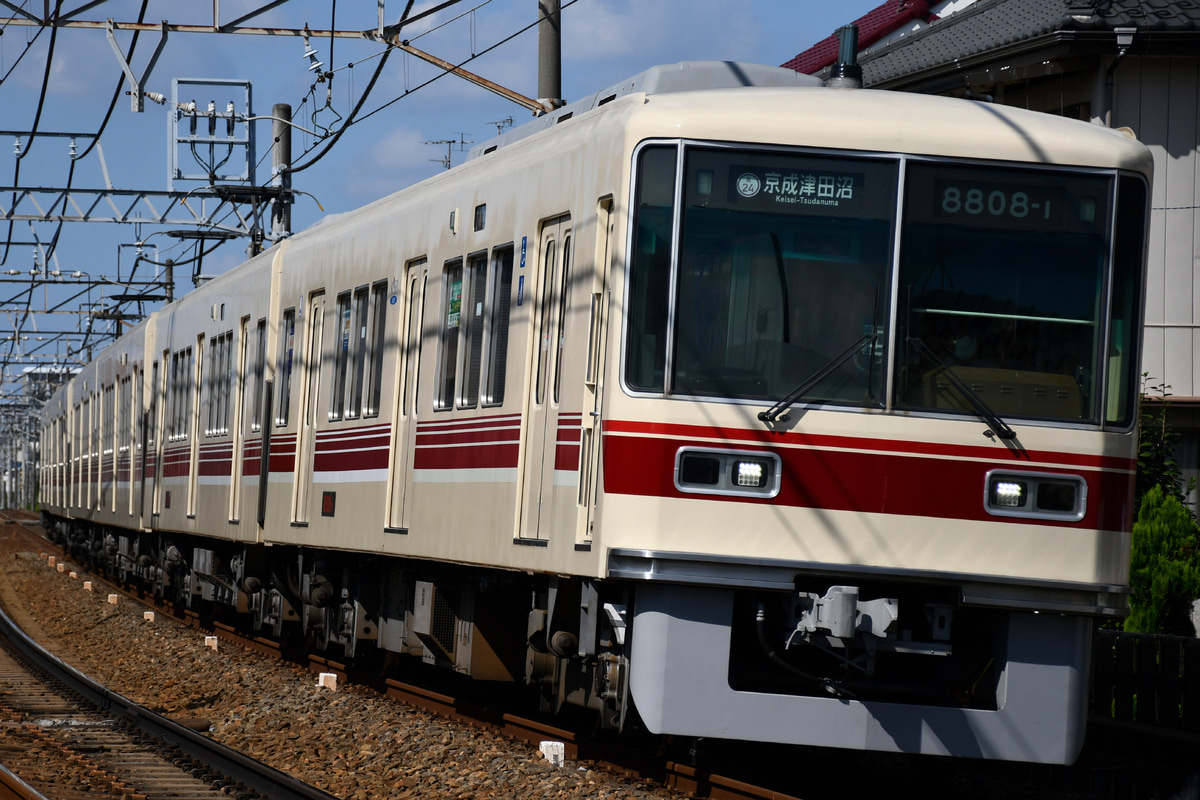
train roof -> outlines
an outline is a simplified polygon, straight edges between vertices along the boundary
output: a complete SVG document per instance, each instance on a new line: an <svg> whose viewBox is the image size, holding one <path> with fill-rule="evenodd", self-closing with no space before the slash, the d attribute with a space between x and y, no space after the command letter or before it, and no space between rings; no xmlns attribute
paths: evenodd
<svg viewBox="0 0 1200 800"><path fill-rule="evenodd" d="M636 93L651 95L705 90L753 87L822 87L825 83L821 79L799 73L791 69L752 63L727 61L686 61L673 64L655 66L607 88L541 116L532 121L477 145L469 151L468 161L552 127L560 122L607 104L621 97Z"/></svg>

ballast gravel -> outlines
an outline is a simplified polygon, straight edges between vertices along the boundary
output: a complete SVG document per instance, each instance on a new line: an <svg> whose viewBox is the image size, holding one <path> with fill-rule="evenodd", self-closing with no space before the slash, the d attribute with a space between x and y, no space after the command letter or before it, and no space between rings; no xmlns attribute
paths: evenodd
<svg viewBox="0 0 1200 800"><path fill-rule="evenodd" d="M91 578L76 566L77 578L47 566L47 561L14 536L3 536L0 552L0 601L20 614L27 632L60 658L106 686L158 712L179 719L208 719L211 737L343 799L391 798L669 798L681 795L568 763L555 768L534 748L505 739L492 732L449 721L390 700L361 687L340 685L335 693L317 686L317 677L296 666L278 662L224 642L215 650L205 646L204 633L159 616L147 622L143 608L122 596L115 605L107 603L108 593L97 581L91 593L82 587Z"/></svg>

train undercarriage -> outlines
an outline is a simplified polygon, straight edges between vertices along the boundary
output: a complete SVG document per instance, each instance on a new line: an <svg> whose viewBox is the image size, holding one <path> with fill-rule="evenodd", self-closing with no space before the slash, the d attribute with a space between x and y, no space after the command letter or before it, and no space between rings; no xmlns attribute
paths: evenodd
<svg viewBox="0 0 1200 800"><path fill-rule="evenodd" d="M45 527L75 558L166 601L215 616L238 614L240 622L264 635L359 664L419 663L537 695L542 712L583 709L597 715L601 730L640 729L679 736L1070 763L1080 748L1086 712L1086 667L1093 621L1087 617L965 606L957 586L880 580L853 585L797 576L795 591L608 580L497 570L440 562L285 546L248 545L179 533L127 531L74 520L48 519ZM1054 724L1030 727L1029 720L1049 718Z"/></svg>
<svg viewBox="0 0 1200 800"><path fill-rule="evenodd" d="M537 692L541 710L554 713L576 706L597 713L602 729L622 730L629 707L625 588L584 579L529 574L410 559L285 546L246 545L179 533L129 531L76 520L47 518L46 531L76 559L167 602L218 617L230 617L272 639L301 643L311 650L358 663L391 663L390 654L403 655L477 680L527 685Z"/></svg>

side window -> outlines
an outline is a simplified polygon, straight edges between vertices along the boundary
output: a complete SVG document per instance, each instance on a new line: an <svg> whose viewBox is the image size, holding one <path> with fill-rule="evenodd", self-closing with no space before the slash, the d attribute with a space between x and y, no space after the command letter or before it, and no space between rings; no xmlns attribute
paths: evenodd
<svg viewBox="0 0 1200 800"><path fill-rule="evenodd" d="M266 347L266 318L258 320L256 334L256 343L254 367L254 383L252 421L252 431L256 432L261 430L263 423L262 419L263 413L263 397L265 373Z"/></svg>
<svg viewBox="0 0 1200 800"><path fill-rule="evenodd" d="M402 368L403 382L401 414L405 416L415 414L418 403L418 394L420 363L420 356L423 344L423 301L427 288L428 275L425 269L425 259L421 259L407 265L408 282L406 287L408 303L406 311L407 327L402 356L404 363Z"/></svg>
<svg viewBox="0 0 1200 800"><path fill-rule="evenodd" d="M497 406L503 404L507 362L507 351L513 271L514 248L510 245L493 250L493 282L490 309L488 344L487 373L485 380L483 406Z"/></svg>
<svg viewBox="0 0 1200 800"><path fill-rule="evenodd" d="M157 433L156 426L159 397L159 361L152 361L152 373L150 385L150 392L145 435L147 449L153 450L157 441Z"/></svg>
<svg viewBox="0 0 1200 800"><path fill-rule="evenodd" d="M107 456L113 452L114 448L113 438L114 430L114 420L117 410L113 398L115 389L111 386L103 388L102 411L102 454Z"/></svg>
<svg viewBox="0 0 1200 800"><path fill-rule="evenodd" d="M202 361L195 356L192 348L188 347L184 352L185 384L184 401L181 406L182 418L181 428L185 439L193 434L193 425L194 391L198 392L203 376ZM201 349L204 338L202 333L197 340L199 349Z"/></svg>
<svg viewBox="0 0 1200 800"><path fill-rule="evenodd" d="M163 376L164 380L163 391L164 414L163 419L163 435L165 443L173 441L174 429L174 415L175 401L174 394L176 383L176 374L177 356L170 355L169 351L163 351Z"/></svg>
<svg viewBox="0 0 1200 800"><path fill-rule="evenodd" d="M290 401L290 393L294 353L295 321L295 308L285 309L281 322L280 339L276 376L278 382L279 400L276 417L276 427L283 427L287 425Z"/></svg>
<svg viewBox="0 0 1200 800"><path fill-rule="evenodd" d="M676 161L676 147L659 145L647 147L641 151L638 166L632 253L627 284L628 302L625 361L625 380L630 389L663 392L670 275L670 254L672 248Z"/></svg>
<svg viewBox="0 0 1200 800"><path fill-rule="evenodd" d="M371 287L371 306L370 319L364 323L369 327L366 359L370 365L370 371L368 376L367 401L362 411L365 417L375 417L379 415L385 348L385 328L388 297L386 281L379 281Z"/></svg>
<svg viewBox="0 0 1200 800"><path fill-rule="evenodd" d="M246 316L241 319L239 327L236 364L231 360L231 379L229 409L231 427L241 431L243 427L243 420L245 413L245 404L246 390L249 385L248 378L250 343L249 337L250 331L250 317Z"/></svg>
<svg viewBox="0 0 1200 800"><path fill-rule="evenodd" d="M210 382L211 390L209 416L210 420L210 436L220 436L228 434L229 430L230 399L233 380L233 330L212 339L210 343L211 355L209 360L211 373Z"/></svg>
<svg viewBox="0 0 1200 800"><path fill-rule="evenodd" d="M180 365L181 353L177 351L171 355L171 361L167 384L167 402L166 433L168 443L176 441L178 433L177 415L180 403L179 396L181 385Z"/></svg>
<svg viewBox="0 0 1200 800"><path fill-rule="evenodd" d="M132 445L131 434L132 390L133 382L131 377L127 377L121 382L120 391L120 428L118 434L118 448L119 452L128 456Z"/></svg>
<svg viewBox="0 0 1200 800"><path fill-rule="evenodd" d="M364 286L355 290L353 301L353 326L352 331L350 403L346 413L347 418L356 417L365 412L362 406L368 339L368 288Z"/></svg>
<svg viewBox="0 0 1200 800"><path fill-rule="evenodd" d="M464 338L467 346L463 370L463 391L460 400L460 407L473 408L478 404L480 383L481 364L483 351L484 313L487 285L487 252L470 256L468 265L469 281L468 285L469 299L463 309Z"/></svg>
<svg viewBox="0 0 1200 800"><path fill-rule="evenodd" d="M557 349L554 378L553 402L558 404L559 400L562 366L562 357L564 346L567 313L569 306L570 286L571 236L567 235L564 239L562 258L562 263L559 304L557 323L557 334L554 344Z"/></svg>
<svg viewBox="0 0 1200 800"><path fill-rule="evenodd" d="M218 376L221 371L217 362L219 349L218 337L213 336L210 341L207 356L209 362L207 366L208 378L205 388L208 400L207 407L207 422L205 430L205 437L211 437L217 434L217 418L219 410L219 395Z"/></svg>
<svg viewBox="0 0 1200 800"><path fill-rule="evenodd" d="M461 316L463 280L463 265L460 259L446 263L443 273L442 286L442 303L440 321L440 339L435 410L452 409L455 395L455 383Z"/></svg>
<svg viewBox="0 0 1200 800"><path fill-rule="evenodd" d="M551 313L554 297L554 281L556 274L558 240L551 239L546 244L541 274L542 283L540 301L537 307L539 319L537 330L538 341L535 342L536 354L536 378L535 403L541 405L545 398L545 378L549 364L551 344Z"/></svg>
<svg viewBox="0 0 1200 800"><path fill-rule="evenodd" d="M334 373L329 420L338 420L342 418L345 401L347 368L349 359L352 335L351 328L351 297L348 291L337 296L336 323L331 331L335 337L335 354ZM354 415L347 408L344 413L348 419Z"/></svg>

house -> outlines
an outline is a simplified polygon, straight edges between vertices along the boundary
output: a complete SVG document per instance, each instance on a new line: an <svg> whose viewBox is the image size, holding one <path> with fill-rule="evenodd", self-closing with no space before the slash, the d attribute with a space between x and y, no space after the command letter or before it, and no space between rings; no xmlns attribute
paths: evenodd
<svg viewBox="0 0 1200 800"><path fill-rule="evenodd" d="M1182 435L1178 456L1186 477L1200 475L1200 154L1200 0L954 0L940 3L921 0L890 0L859 19L859 58L865 88L937 94L1018 106L1115 127L1129 127L1153 152L1156 170L1153 188L1145 316L1143 369L1151 386L1170 385L1169 421ZM837 51L833 36L782 65L826 78Z"/></svg>

